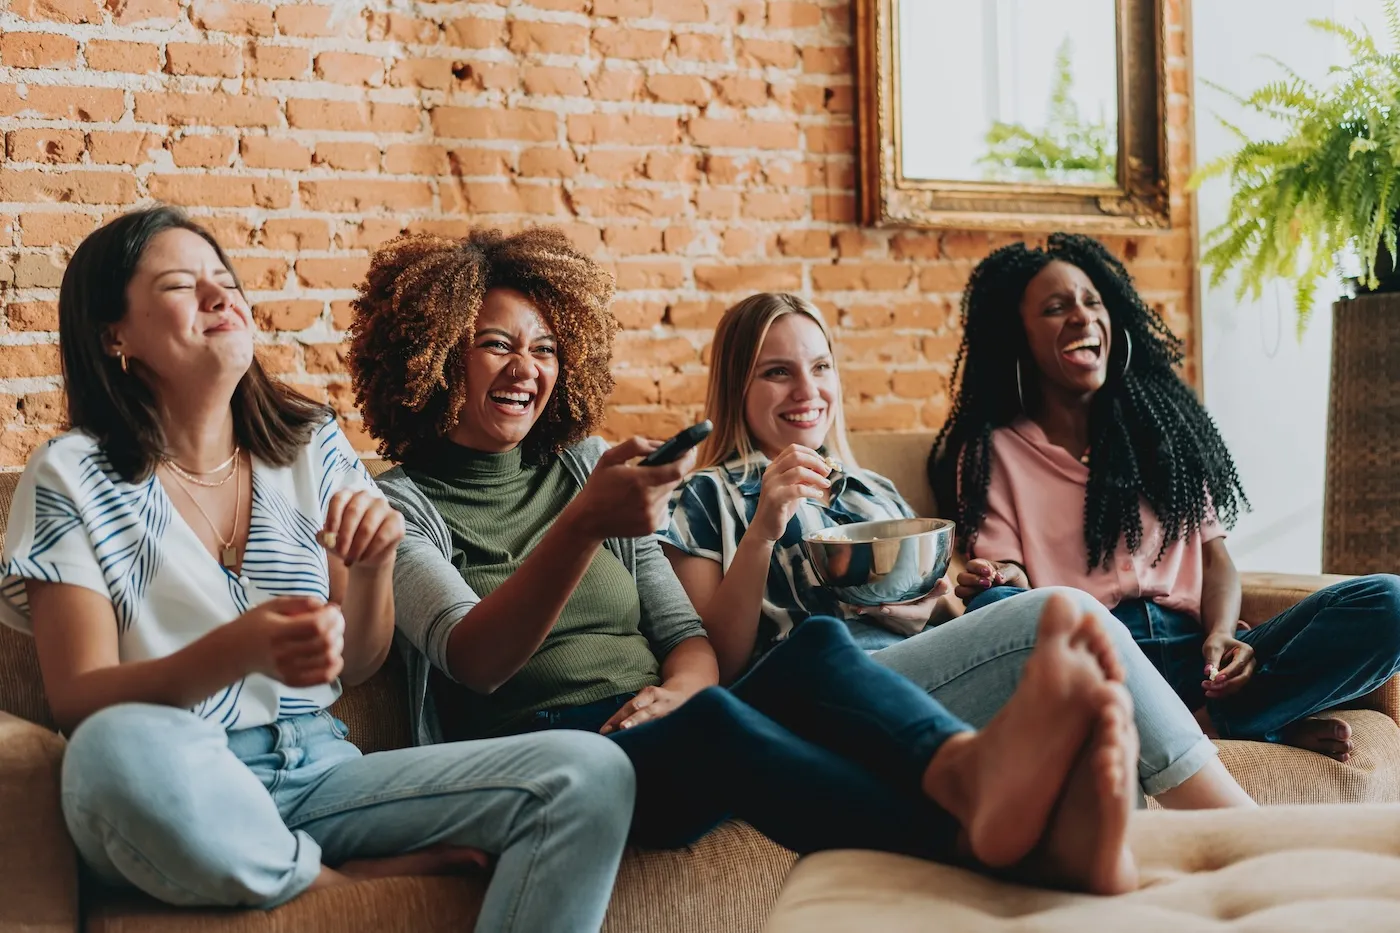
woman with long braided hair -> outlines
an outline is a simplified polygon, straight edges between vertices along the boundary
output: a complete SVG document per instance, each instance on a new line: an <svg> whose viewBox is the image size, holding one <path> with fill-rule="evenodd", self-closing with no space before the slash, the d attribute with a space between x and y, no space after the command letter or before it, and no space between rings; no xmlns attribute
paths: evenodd
<svg viewBox="0 0 1400 933"><path fill-rule="evenodd" d="M940 504L954 510L967 563L956 591L972 609L1032 586L1067 585L1091 592L1113 610L1211 735L1289 743L1347 761L1353 748L1347 723L1314 715L1377 688L1400 668L1400 578L1390 575L1364 576L1328 587L1257 628L1240 631L1241 583L1223 539L1247 501L1230 454L1211 418L1177 370L1183 358L1182 343L1141 299L1123 265L1098 240L1056 232L1042 249L1015 242L992 253L973 271L962 300L963 341L953 370L954 405L929 458L929 478Z"/></svg>

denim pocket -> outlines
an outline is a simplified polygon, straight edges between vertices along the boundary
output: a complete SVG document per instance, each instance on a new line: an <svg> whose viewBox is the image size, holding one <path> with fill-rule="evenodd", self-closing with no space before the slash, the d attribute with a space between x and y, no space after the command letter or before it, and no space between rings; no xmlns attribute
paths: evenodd
<svg viewBox="0 0 1400 933"><path fill-rule="evenodd" d="M322 709L319 714L329 726L336 739L343 740L348 739L350 730L345 723L327 711Z"/></svg>

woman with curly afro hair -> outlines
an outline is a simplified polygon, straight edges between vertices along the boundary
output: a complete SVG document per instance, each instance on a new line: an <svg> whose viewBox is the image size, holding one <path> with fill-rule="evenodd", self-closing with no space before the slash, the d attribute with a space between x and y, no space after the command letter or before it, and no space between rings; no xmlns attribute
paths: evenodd
<svg viewBox="0 0 1400 933"><path fill-rule="evenodd" d="M929 458L930 481L940 502L955 507L964 551L971 560L958 579L958 592L972 609L1030 586L1069 585L1095 594L1122 621L1211 735L1288 743L1347 761L1353 748L1347 723L1315 714L1375 690L1400 668L1400 579L1389 575L1363 577L1325 588L1264 625L1240 630L1241 582L1224 543L1225 530L1247 503L1230 454L1208 413L1177 371L1183 357L1181 342L1138 295L1125 268L1100 242L1086 236L1056 233L1042 249L1015 242L994 252L977 265L961 302L964 337L953 371L954 405Z"/></svg>
<svg viewBox="0 0 1400 933"><path fill-rule="evenodd" d="M838 619L811 618L730 689L719 688L716 654L652 531L665 524L670 495L695 462L693 452L666 466L637 463L657 442L634 438L610 449L594 437L610 382L612 280L556 230L534 229L511 235L479 229L460 241L411 237L378 251L358 298L349 364L366 423L385 454L402 462L379 481L406 521L395 568L395 623L415 650L408 662L418 743L577 729L611 736L632 762L637 790L630 837L643 846L688 845L727 817L741 818L796 852L855 846L949 861L958 851L960 832L973 858L991 867L1023 864L1033 877L1108 894L1136 886L1136 871L1123 842L1127 815L1135 800L1136 740L1119 664L1101 624L1064 601L1048 600L1040 644L1018 691L984 730L974 731L907 679L870 661ZM1062 790L1077 779L1091 788L1057 809Z"/></svg>

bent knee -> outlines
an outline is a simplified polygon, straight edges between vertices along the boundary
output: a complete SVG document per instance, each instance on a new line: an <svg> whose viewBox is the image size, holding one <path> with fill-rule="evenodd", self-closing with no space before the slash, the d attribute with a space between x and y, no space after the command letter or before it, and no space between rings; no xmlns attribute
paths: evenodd
<svg viewBox="0 0 1400 933"><path fill-rule="evenodd" d="M1037 622L1047 603L1054 597L1059 597L1069 602L1077 611L1087 613L1095 617L1101 627L1112 639L1120 657L1126 652L1139 650L1128 628L1100 601L1087 591L1067 586L1048 586L1029 591L1014 599L1035 597L1036 601L1030 604L1035 608L1034 618Z"/></svg>
<svg viewBox="0 0 1400 933"><path fill-rule="evenodd" d="M1393 574L1373 574L1356 581L1363 588L1362 597L1376 614L1374 637L1377 645L1390 654L1400 654L1400 576Z"/></svg>
<svg viewBox="0 0 1400 933"><path fill-rule="evenodd" d="M819 615L808 617L795 626L785 641L778 646L787 643L827 642L834 639L843 639L850 640L850 630L846 623L832 616Z"/></svg>
<svg viewBox="0 0 1400 933"><path fill-rule="evenodd" d="M202 781L189 772L189 762L199 742L226 743L223 730L182 709L150 704L119 704L96 712L81 723L68 742L61 769L62 804L70 823L84 821L84 814L97 814L153 825L168 825L175 829L197 819L202 808L210 803Z"/></svg>
<svg viewBox="0 0 1400 933"><path fill-rule="evenodd" d="M69 785L130 787L152 773L169 773L172 756L185 756L197 738L214 738L224 742L223 731L184 710L153 704L129 703L103 708L82 721L68 740L62 767L65 790Z"/></svg>
<svg viewBox="0 0 1400 933"><path fill-rule="evenodd" d="M553 767L549 768L550 778L548 782L554 797L589 806L620 808L630 814L635 794L635 776L632 764L624 750L612 740L589 732L562 730L548 734L556 761Z"/></svg>

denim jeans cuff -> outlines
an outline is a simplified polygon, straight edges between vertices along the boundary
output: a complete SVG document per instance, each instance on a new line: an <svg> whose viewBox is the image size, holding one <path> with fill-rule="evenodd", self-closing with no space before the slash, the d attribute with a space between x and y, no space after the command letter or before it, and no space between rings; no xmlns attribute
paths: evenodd
<svg viewBox="0 0 1400 933"><path fill-rule="evenodd" d="M302 830L292 830L297 844L297 849L292 870L282 890L270 898L266 904L258 906L269 908L276 907L288 902L306 891L318 877L322 868L321 858L322 852L320 845L309 834Z"/></svg>
<svg viewBox="0 0 1400 933"><path fill-rule="evenodd" d="M1218 750L1210 739L1202 735L1193 745L1158 772L1143 777L1141 783L1143 792L1149 796L1155 796L1178 786L1194 775L1198 771L1213 757L1218 756Z"/></svg>

